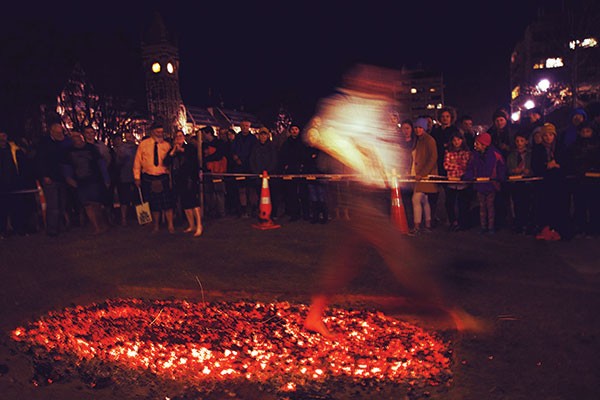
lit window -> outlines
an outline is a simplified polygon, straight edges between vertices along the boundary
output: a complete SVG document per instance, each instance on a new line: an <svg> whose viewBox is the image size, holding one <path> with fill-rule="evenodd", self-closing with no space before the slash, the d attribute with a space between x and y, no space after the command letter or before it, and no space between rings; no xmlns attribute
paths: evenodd
<svg viewBox="0 0 600 400"><path fill-rule="evenodd" d="M535 104L533 100L528 100L524 103L524 107L528 110L529 110L535 107Z"/></svg>
<svg viewBox="0 0 600 400"><path fill-rule="evenodd" d="M437 109L441 109L442 108L442 104L440 103L438 103L436 107Z"/></svg>
<svg viewBox="0 0 600 400"><path fill-rule="evenodd" d="M411 88L410 92L413 94L417 93L417 89L415 88Z"/></svg>
<svg viewBox="0 0 600 400"><path fill-rule="evenodd" d="M562 58L558 57L556 58L550 58L546 59L545 66L547 68L557 68L562 67L564 66Z"/></svg>
<svg viewBox="0 0 600 400"><path fill-rule="evenodd" d="M597 47L598 45L598 43L596 39L594 38L587 38L582 41L580 46L583 48Z"/></svg>
<svg viewBox="0 0 600 400"><path fill-rule="evenodd" d="M160 63L156 62L152 64L152 70L154 73L158 73L162 70L161 69Z"/></svg>
<svg viewBox="0 0 600 400"><path fill-rule="evenodd" d="M545 68L545 67L544 63L537 63L533 65L533 69L541 69Z"/></svg>
<svg viewBox="0 0 600 400"><path fill-rule="evenodd" d="M436 89L432 87L432 88L429 89L429 91L433 93L434 91L435 93Z"/></svg>
<svg viewBox="0 0 600 400"><path fill-rule="evenodd" d="M573 50L580 44L580 41L578 40L574 40L569 42L569 48Z"/></svg>
<svg viewBox="0 0 600 400"><path fill-rule="evenodd" d="M520 111L516 111L511 114L511 117L512 121L516 122L519 121L521 112Z"/></svg>
<svg viewBox="0 0 600 400"><path fill-rule="evenodd" d="M591 38L586 38L580 41L581 40L573 40L569 42L569 48L574 51L577 47L584 48L598 47L598 42L596 38L590 37Z"/></svg>
<svg viewBox="0 0 600 400"><path fill-rule="evenodd" d="M435 108L434 104L428 104L427 107L427 109L433 109Z"/></svg>
<svg viewBox="0 0 600 400"><path fill-rule="evenodd" d="M520 92L520 86L515 86L512 91L511 94L511 99L513 100L517 98L519 96Z"/></svg>
<svg viewBox="0 0 600 400"><path fill-rule="evenodd" d="M169 62L168 64L167 62L167 71L170 75L171 74L174 72L174 68L173 64Z"/></svg>

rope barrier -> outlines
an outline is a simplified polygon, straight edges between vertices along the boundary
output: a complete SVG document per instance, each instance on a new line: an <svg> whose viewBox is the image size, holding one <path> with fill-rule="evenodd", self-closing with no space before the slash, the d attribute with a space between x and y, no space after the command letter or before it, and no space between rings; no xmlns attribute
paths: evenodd
<svg viewBox="0 0 600 400"><path fill-rule="evenodd" d="M542 181L545 178L537 176L510 176L504 180L500 180L488 178L477 178L474 180L465 180L455 179L437 175L432 175L419 179L414 176L406 176L396 175L391 178L397 178L397 183L425 183L448 184L479 184L493 182L493 181L510 183ZM349 180L358 180L361 175L355 174L274 174L267 177L269 179L280 179L289 181L294 179L317 180L330 180L334 181ZM217 173L204 172L202 177L207 177L213 182L222 182L226 178L233 178L238 181L249 179L262 179L262 175L256 174ZM600 173L590 172L584 175L585 178L600 178ZM582 178L575 176L566 176L567 179ZM216 176L216 178L210 179L211 176Z"/></svg>
<svg viewBox="0 0 600 400"><path fill-rule="evenodd" d="M393 175L392 178L396 178L398 183L424 183L447 184L476 184L487 183L495 181L509 183L542 181L545 178L537 176L527 177L518 175L516 176L510 176L505 180L499 180L488 178L478 178L474 180L459 180L437 175L432 175L419 179L413 176L409 176ZM281 179L287 181L298 179L304 179L309 181L320 180L342 181L345 180L359 180L361 175L355 174L274 174L268 176L267 179ZM202 172L202 181L216 183L224 182L226 178L232 178L237 181L249 179L262 179L262 175L258 174L226 173L218 173ZM567 179L585 178L595 180L600 178L600 172L587 172L582 176L566 176ZM4 194L29 194L40 193L42 189L29 189L16 191L6 192Z"/></svg>

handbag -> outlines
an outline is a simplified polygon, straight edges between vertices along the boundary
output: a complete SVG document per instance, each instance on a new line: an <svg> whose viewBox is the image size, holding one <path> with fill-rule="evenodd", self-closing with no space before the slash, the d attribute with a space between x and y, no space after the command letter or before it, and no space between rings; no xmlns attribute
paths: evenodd
<svg viewBox="0 0 600 400"><path fill-rule="evenodd" d="M144 201L140 187L138 187L138 190L140 198L140 204L135 206L136 210L137 219L139 224L142 225L152 222L152 215L150 209L149 203Z"/></svg>

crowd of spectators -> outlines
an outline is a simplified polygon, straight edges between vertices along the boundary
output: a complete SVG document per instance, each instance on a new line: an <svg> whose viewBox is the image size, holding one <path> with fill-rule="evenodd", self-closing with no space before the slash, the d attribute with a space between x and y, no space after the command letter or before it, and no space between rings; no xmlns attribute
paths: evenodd
<svg viewBox="0 0 600 400"><path fill-rule="evenodd" d="M314 224L352 218L343 201L353 183L347 179L306 179L306 175L333 174L352 174L350 170L311 144L311 137L318 133L321 121L317 116L304 127L292 125L284 132L272 132L265 127L252 127L249 121L241 121L239 134L231 128L202 128L196 135L188 136L178 130L171 139L163 137L162 126L152 126L149 137L140 142L129 132L105 145L94 128L86 127L83 132L67 131L60 122L50 123L47 134L34 143L10 140L8 133L0 130L0 236L23 235L43 231L51 237L74 227L89 226L93 234L101 234L112 226L129 224L135 220L134 205L150 200L155 232L166 215L169 232L174 232L177 225L187 222L184 231L202 235L202 218L216 220L227 217L256 218L258 214L262 171L279 177L269 181L274 219L287 218L288 223L303 220ZM452 107L440 110L438 121L426 116L411 120L400 121L397 114L391 114L390 123L397 126L402 169L398 175L415 181L401 183L401 197L412 235L420 235L435 229L447 229L453 232L477 229L482 234L490 235L502 229L548 241L600 235L600 106L593 104L586 109L576 107L565 121L544 121L543 113L534 107L520 123L511 123L507 112L500 108L493 113L490 125L481 132L474 131L472 118L465 114L457 118Z"/></svg>

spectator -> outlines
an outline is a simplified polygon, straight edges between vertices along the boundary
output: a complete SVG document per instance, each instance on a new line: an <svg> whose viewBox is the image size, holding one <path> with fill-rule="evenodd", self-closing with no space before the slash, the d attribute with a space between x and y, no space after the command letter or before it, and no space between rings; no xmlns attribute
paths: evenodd
<svg viewBox="0 0 600 400"><path fill-rule="evenodd" d="M505 161L508 155L514 146L514 135L509 123L508 113L503 108L499 108L494 113L492 118L493 122L492 126L488 129L488 133L492 136L492 143ZM496 224L500 226L507 224L510 226L510 202L509 189L503 182L495 196Z"/></svg>
<svg viewBox="0 0 600 400"><path fill-rule="evenodd" d="M435 140L426 132L427 126L427 120L423 118L419 118L414 122L414 127L416 139L413 154L413 163L411 169L411 173L417 181L430 175L437 175L437 150ZM427 232L431 230L431 226L432 213L428 199L428 195L437 193L438 189L436 183L416 182L412 199L412 203L414 212L414 227L411 233L416 234L423 232ZM423 215L425 218L425 226L422 225Z"/></svg>
<svg viewBox="0 0 600 400"><path fill-rule="evenodd" d="M135 183L137 187L142 189L145 200L149 201L153 222L153 232L155 233L159 231L161 212L164 212L167 222L169 234L175 232L173 221L173 197L170 185L170 180L168 166L167 156L171 149L171 145L164 139L164 129L161 123L155 122L150 129L150 136L142 141L139 145L135 156L133 171Z"/></svg>
<svg viewBox="0 0 600 400"><path fill-rule="evenodd" d="M536 237L536 239L553 241L561 239L566 233L566 227L569 203L568 194L564 189L566 182L566 169L563 164L566 160L564 149L558 141L556 129L554 125L550 123L545 123L542 129L542 143L534 146L532 154L532 168L535 175L543 177L540 188L541 192L540 215L543 228Z"/></svg>
<svg viewBox="0 0 600 400"><path fill-rule="evenodd" d="M533 195L534 191L533 184L529 182L513 182L510 187L511 198L514 210L514 216L513 231L517 233L526 233L531 231L532 227L532 222L530 217L533 212L532 208L533 204ZM528 177L532 175L531 164L531 152L528 142L527 133L522 131L515 134L515 148L509 154L507 160L507 171L509 176L517 178L522 177Z"/></svg>
<svg viewBox="0 0 600 400"><path fill-rule="evenodd" d="M179 130L175 134L173 145L168 154L165 160L166 164L170 166L171 177L173 185L173 192L175 196L175 204L179 204L183 210L188 226L184 231L185 233L194 232L195 237L201 236L203 230L201 218L199 176L199 164L197 147L192 144L187 142L183 131Z"/></svg>
<svg viewBox="0 0 600 400"><path fill-rule="evenodd" d="M431 130L431 135L435 140L437 148L437 168L438 174L445 175L446 171L443 166L444 160L445 150L449 147L449 143L454 134L459 130L454 124L456 120L456 113L454 109L449 107L445 107L440 110L439 116L440 124L435 126ZM434 193L430 193L428 196L428 200L430 204L432 217L434 224L437 224L438 220L437 215L437 206L439 195L439 190ZM445 192L448 186L442 186Z"/></svg>
<svg viewBox="0 0 600 400"><path fill-rule="evenodd" d="M569 149L570 165L569 172L575 176L574 195L573 201L574 213L575 233L588 237L600 235L600 183L595 179L586 177L585 173L596 172L600 172L600 140L598 136L598 132L594 132L590 123L584 122L578 125L578 137Z"/></svg>
<svg viewBox="0 0 600 400"><path fill-rule="evenodd" d="M239 194L236 181L230 177L225 180L225 206L226 214L231 215L238 215L240 210L239 199ZM232 146L236 136L235 130L228 128L221 128L220 131L219 137L222 141L223 147L223 152L227 160L227 173L235 173L236 168L236 164L233 158Z"/></svg>
<svg viewBox="0 0 600 400"><path fill-rule="evenodd" d="M214 130L210 125L200 130L202 137L203 164L204 170L212 174L227 173L228 161L226 156L225 143L214 135ZM204 179L205 215L209 215L215 218L222 218L225 214L225 195L226 187L221 176L217 175L213 175Z"/></svg>
<svg viewBox="0 0 600 400"><path fill-rule="evenodd" d="M119 197L121 220L121 225L126 227L127 223L129 209L135 204L139 204L139 201L133 200L139 197L135 187L133 172L133 167L138 145L132 132L129 131L125 133L123 142L115 149L115 163L118 173L117 191Z"/></svg>
<svg viewBox="0 0 600 400"><path fill-rule="evenodd" d="M319 149L320 138L321 118L315 115L311 121L305 135L305 139L307 146L306 158L304 172L307 174L320 174L325 172L323 159L328 158L328 155ZM318 179L308 181L307 186L310 205L311 220L310 222L314 224L319 222L323 224L328 223L327 191L327 182Z"/></svg>
<svg viewBox="0 0 600 400"><path fill-rule="evenodd" d="M401 177L406 178L411 175L411 169L413 161L413 149L416 141L414 133L414 129L412 121L406 118L401 124L399 132L400 137L398 142L400 150L400 169L398 172ZM407 221L410 229L414 228L414 219L412 203L413 184L409 183L402 183L399 185L400 189L401 198L405 209Z"/></svg>
<svg viewBox="0 0 600 400"><path fill-rule="evenodd" d="M86 141L81 133L74 131L70 133L73 146L67 151L63 168L65 180L71 187L75 188L79 203L83 206L86 215L93 228L93 234L100 234L108 229L108 221L103 218L103 206L110 183L108 171L105 160L95 146Z"/></svg>
<svg viewBox="0 0 600 400"><path fill-rule="evenodd" d="M241 131L236 137L232 144L232 153L234 172L242 174L251 174L249 160L252 149L257 142L257 138L250 132L251 125L250 121L245 120L240 123ZM255 186L256 179L251 179L249 176L244 179L236 181L239 196L240 216L244 218L248 218L255 211L258 200L256 193Z"/></svg>
<svg viewBox="0 0 600 400"><path fill-rule="evenodd" d="M446 193L445 204L449 222L449 227L451 231L457 231L467 229L467 219L470 200L470 192L467 184L459 183L455 184L447 184ZM465 173L471 154L466 144L464 137L460 132L456 131L453 135L445 152L443 165L449 180L460 180Z"/></svg>
<svg viewBox="0 0 600 400"><path fill-rule="evenodd" d="M465 139L466 144L469 149L472 149L474 145L474 141L476 136L476 133L473 127L473 118L469 115L463 115L457 119L458 129Z"/></svg>
<svg viewBox="0 0 600 400"><path fill-rule="evenodd" d="M558 139L562 147L566 150L570 148L574 143L578 137L579 126L587 120L587 114L583 108L576 108L571 111L569 125L561 134Z"/></svg>
<svg viewBox="0 0 600 400"><path fill-rule="evenodd" d="M477 194L479 204L480 222L480 233L495 234L495 211L494 200L497 192L500 188L500 184L499 180L503 179L506 173L504 160L499 152L492 143L492 139L490 133L482 133L476 137L473 151L464 177L468 180L485 180L485 183L475 183L474 188Z"/></svg>
<svg viewBox="0 0 600 400"><path fill-rule="evenodd" d="M62 172L62 166L67 152L72 145L72 140L66 137L61 123L57 121L51 123L49 127L49 135L42 137L38 146L37 161L37 174L40 180L44 193L47 205L46 234L49 236L57 236L59 232L67 227L68 223L68 217L66 214L67 190L64 176Z"/></svg>
<svg viewBox="0 0 600 400"><path fill-rule="evenodd" d="M300 138L300 128L293 124L290 128L290 136L283 144L279 156L280 169L283 174L302 174L306 157L306 146ZM309 219L309 210L306 183L305 179L293 179L285 181L286 205L286 211L289 215L291 222L296 221L303 217L307 220Z"/></svg>

